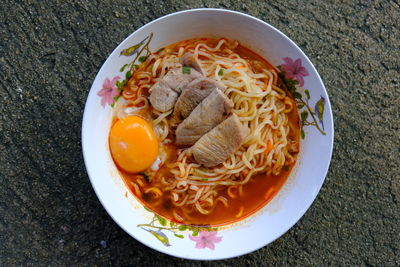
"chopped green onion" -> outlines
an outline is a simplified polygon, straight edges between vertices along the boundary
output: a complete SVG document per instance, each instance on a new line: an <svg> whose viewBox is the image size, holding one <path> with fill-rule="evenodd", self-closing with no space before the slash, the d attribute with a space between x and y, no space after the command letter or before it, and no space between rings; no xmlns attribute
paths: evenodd
<svg viewBox="0 0 400 267"><path fill-rule="evenodd" d="M182 68L182 73L185 74L190 74L191 72L191 71L190 67L184 66Z"/></svg>
<svg viewBox="0 0 400 267"><path fill-rule="evenodd" d="M218 75L221 76L224 74L224 69L221 68L218 72Z"/></svg>

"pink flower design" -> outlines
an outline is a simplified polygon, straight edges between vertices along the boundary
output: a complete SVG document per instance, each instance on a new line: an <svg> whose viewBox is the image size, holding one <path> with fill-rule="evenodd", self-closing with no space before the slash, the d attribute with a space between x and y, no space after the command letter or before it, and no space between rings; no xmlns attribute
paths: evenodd
<svg viewBox="0 0 400 267"><path fill-rule="evenodd" d="M101 105L104 107L106 104L110 104L111 105L114 101L114 97L118 96L119 94L118 87L117 89L116 83L120 78L121 77L117 76L110 81L107 77L103 84L102 89L96 94L101 97L102 97L101 101Z"/></svg>
<svg viewBox="0 0 400 267"><path fill-rule="evenodd" d="M189 235L189 239L196 242L195 248L202 249L207 247L214 251L215 248L215 243L217 243L221 242L222 238L223 237L217 236L217 231L211 231L201 230L198 235L199 236L195 236Z"/></svg>
<svg viewBox="0 0 400 267"><path fill-rule="evenodd" d="M294 61L291 58L287 57L282 59L287 63L281 65L281 70L285 72L285 78L288 79L296 80L299 82L300 86L304 86L304 81L303 77L308 76L309 74L306 68L302 66L301 59L299 58Z"/></svg>

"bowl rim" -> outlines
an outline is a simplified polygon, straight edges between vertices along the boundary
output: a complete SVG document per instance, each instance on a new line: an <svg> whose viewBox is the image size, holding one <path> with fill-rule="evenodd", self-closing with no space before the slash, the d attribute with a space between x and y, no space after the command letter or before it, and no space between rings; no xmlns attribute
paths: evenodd
<svg viewBox="0 0 400 267"><path fill-rule="evenodd" d="M332 108L327 90L319 74L314 65L311 61L298 45L282 32L270 24L254 16L242 12L221 8L196 8L192 9L188 9L175 12L157 18L143 25L127 36L109 53L107 58L98 71L93 81L85 102L85 106L83 114L81 132L81 141L82 151L85 167L92 187L98 199L108 214L118 226L126 232L130 236L144 245L159 252L175 257L192 260L206 260L204 261L229 259L239 257L253 252L272 243L289 231L304 215L309 209L317 197L325 181L331 163L334 143L334 124ZM145 28L162 20L175 15L187 13L191 13L193 12L222 12L234 15L243 16L262 24L265 26L270 28L275 31L280 35L288 42L295 47L305 60L309 63L311 68L315 72L317 80L321 85L327 97L326 102L326 109L329 113L328 115L331 119L330 121L331 135L329 154L328 161L322 173L323 177L320 182L316 187L317 189L312 201L305 206L302 212L291 219L288 224L290 226L282 232L276 234L266 244L249 249L244 248L242 252L235 255L225 256L218 256L206 258L196 257L189 257L175 254L167 250L163 251L150 243L146 243L132 235L112 214L105 204L94 182L94 177L91 170L87 166L88 158L87 153L85 150L85 137L89 131L87 127L89 109L87 102L89 95L93 88L94 82L103 68L109 63L111 54L123 46L124 41L130 38Z"/></svg>

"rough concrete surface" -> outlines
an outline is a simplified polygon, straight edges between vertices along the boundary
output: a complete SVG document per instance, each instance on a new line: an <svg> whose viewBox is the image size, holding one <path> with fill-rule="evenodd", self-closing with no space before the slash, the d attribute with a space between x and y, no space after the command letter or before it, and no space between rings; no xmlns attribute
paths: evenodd
<svg viewBox="0 0 400 267"><path fill-rule="evenodd" d="M400 156L399 110L400 104L400 12L399 1L230 1L226 0L130 1L125 0L69 1L19 1L1 0L0 6L0 266L21 265L50 265L61 266L90 265L153 265L159 263L167 266L186 265L200 266L329 265L400 266L400 174L399 170ZM194 262L171 257L155 251L139 243L118 227L104 210L93 191L86 173L81 153L80 134L83 108L90 86L99 68L116 45L137 28L161 16L180 10L197 7L219 7L241 11L265 20L285 33L301 47L315 65L323 79L331 99L335 121L335 145L330 169L322 190L313 205L295 226L275 242L255 252L238 258L214 262Z"/></svg>

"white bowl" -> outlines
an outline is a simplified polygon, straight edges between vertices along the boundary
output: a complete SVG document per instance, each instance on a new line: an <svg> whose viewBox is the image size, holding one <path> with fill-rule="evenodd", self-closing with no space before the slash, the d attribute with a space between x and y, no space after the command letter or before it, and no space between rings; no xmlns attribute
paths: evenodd
<svg viewBox="0 0 400 267"><path fill-rule="evenodd" d="M161 252L182 258L208 260L229 258L249 253L270 243L282 235L298 221L314 201L324 181L330 162L333 144L333 119L328 95L320 78L312 63L296 44L278 30L261 20L239 12L220 9L194 9L174 13L155 20L137 30L124 40L111 54L101 68L94 81L87 99L83 118L82 133L82 144L85 163L92 185L101 203L117 224L133 237L144 244ZM120 72L120 67L133 60L132 56L119 56L122 50L140 42L153 32L154 36L149 47L153 52L165 46L179 41L196 37L224 37L236 40L265 58L274 65L284 64L283 58L300 59L303 67L307 69L309 75L304 78L304 87L309 90L311 97L308 101L312 108L322 96L325 100L325 109L323 115L324 128L326 135L322 135L315 127L309 126L304 127L305 137L301 142L299 158L293 171L280 192L263 208L248 218L233 224L221 227L213 237L207 237L204 231L196 237L202 237L214 245L202 249L194 247L197 243L196 238L189 238L194 232L189 230L178 231L173 225L172 231L165 229L155 233L156 228L142 226L150 223L154 214L147 211L129 192L125 186L113 162L108 147L108 137L112 115L112 107L103 108L100 103L101 99L97 94L107 78L111 79L116 76L122 77L126 74ZM156 220L155 226L164 227ZM165 228L171 228L168 221ZM302 97L307 97L303 92ZM317 122L321 128L321 123Z"/></svg>

